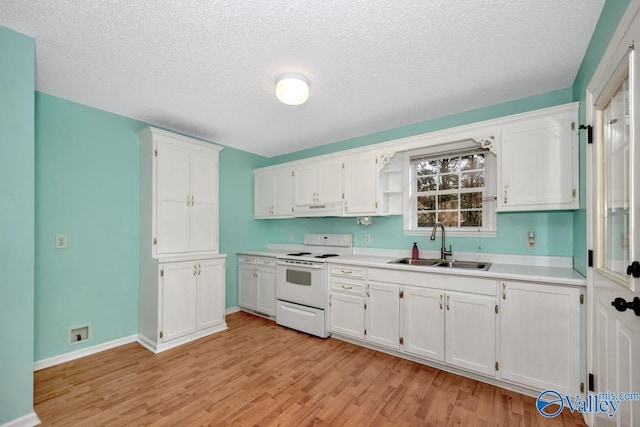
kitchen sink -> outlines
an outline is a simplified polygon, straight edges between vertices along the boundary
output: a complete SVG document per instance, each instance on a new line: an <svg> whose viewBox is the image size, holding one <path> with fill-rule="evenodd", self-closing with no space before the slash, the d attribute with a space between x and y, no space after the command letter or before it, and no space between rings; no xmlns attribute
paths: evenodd
<svg viewBox="0 0 640 427"><path fill-rule="evenodd" d="M484 262L450 260L434 259L423 259L401 258L388 262L392 264L413 265L418 266L429 266L447 268L469 269L476 270L488 271L492 263Z"/></svg>
<svg viewBox="0 0 640 427"><path fill-rule="evenodd" d="M491 263L483 262L465 261L445 260L434 265L438 267L450 268L471 269L478 270L482 270L486 271L490 269Z"/></svg>
<svg viewBox="0 0 640 427"><path fill-rule="evenodd" d="M418 259L406 258L396 259L387 263L394 264L414 265L419 266L433 266L442 261L441 259Z"/></svg>

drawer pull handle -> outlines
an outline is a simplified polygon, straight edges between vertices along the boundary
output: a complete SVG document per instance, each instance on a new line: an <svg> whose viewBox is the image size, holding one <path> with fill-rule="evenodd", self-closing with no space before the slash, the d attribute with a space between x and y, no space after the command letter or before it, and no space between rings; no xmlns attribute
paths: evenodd
<svg viewBox="0 0 640 427"><path fill-rule="evenodd" d="M354 287L350 286L341 285L343 289L349 290L354 289L352 288Z"/></svg>
<svg viewBox="0 0 640 427"><path fill-rule="evenodd" d="M352 274L352 271L350 270L342 270L340 271L344 274Z"/></svg>

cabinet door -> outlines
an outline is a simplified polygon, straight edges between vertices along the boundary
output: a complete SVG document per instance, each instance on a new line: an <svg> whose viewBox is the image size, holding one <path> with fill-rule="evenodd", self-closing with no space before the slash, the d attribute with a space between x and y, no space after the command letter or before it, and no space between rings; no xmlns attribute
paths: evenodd
<svg viewBox="0 0 640 427"><path fill-rule="evenodd" d="M500 302L500 329L501 333L500 356L500 376L504 379L538 389L553 389L563 394L579 393L580 375L580 289L558 286L509 282L501 283L502 295Z"/></svg>
<svg viewBox="0 0 640 427"><path fill-rule="evenodd" d="M343 181L344 197L344 211L346 215L375 215L377 211L377 204L378 172L375 160L375 155L371 154L364 157L348 159L345 162Z"/></svg>
<svg viewBox="0 0 640 427"><path fill-rule="evenodd" d="M292 172L289 168L282 170L278 170L274 172L273 189L274 196L273 197L273 214L276 216L291 216L293 209L293 179Z"/></svg>
<svg viewBox="0 0 640 427"><path fill-rule="evenodd" d="M275 315L275 305L276 298L275 294L276 276L275 267L259 266L258 269L257 303L257 311L266 314Z"/></svg>
<svg viewBox="0 0 640 427"><path fill-rule="evenodd" d="M571 124L577 120L576 111L562 114L551 113L548 117L525 121L505 127L502 133L499 158L499 171L498 210L568 209L577 208L577 181L578 159L577 135Z"/></svg>
<svg viewBox="0 0 640 427"><path fill-rule="evenodd" d="M190 190L191 198L190 231L190 251L218 251L218 153L201 150L194 150L190 157Z"/></svg>
<svg viewBox="0 0 640 427"><path fill-rule="evenodd" d="M495 376L495 335L496 319L495 309L496 301L495 297L467 294L445 293L445 359L446 363L491 376Z"/></svg>
<svg viewBox="0 0 640 427"><path fill-rule="evenodd" d="M295 169L294 176L294 204L310 204L317 203L317 189L316 185L317 177L317 168L312 165L305 165Z"/></svg>
<svg viewBox="0 0 640 427"><path fill-rule="evenodd" d="M340 162L321 164L318 166L317 185L317 190L320 203L338 202L342 202L342 163Z"/></svg>
<svg viewBox="0 0 640 427"><path fill-rule="evenodd" d="M274 171L262 171L254 173L254 217L270 217L274 212L274 194L275 189L274 182Z"/></svg>
<svg viewBox="0 0 640 427"><path fill-rule="evenodd" d="M188 149L179 145L159 141L156 146L157 150L156 163L156 194L155 223L156 253L160 254L178 252L185 252L189 250L190 197L190 153Z"/></svg>
<svg viewBox="0 0 640 427"><path fill-rule="evenodd" d="M400 315L400 309L399 286L390 284L378 283L370 282L367 287L368 301L366 311L366 319L367 341L391 348L395 349L399 349Z"/></svg>
<svg viewBox="0 0 640 427"><path fill-rule="evenodd" d="M444 361L444 292L430 289L408 287L404 287L404 295L402 303L403 341L403 351L415 355L440 361Z"/></svg>
<svg viewBox="0 0 640 427"><path fill-rule="evenodd" d="M365 301L363 297L348 295L337 293L331 293L329 307L329 330L334 333L358 339L365 340Z"/></svg>
<svg viewBox="0 0 640 427"><path fill-rule="evenodd" d="M258 279L256 267L253 264L249 265L240 263L238 267L238 305L248 309L257 309Z"/></svg>
<svg viewBox="0 0 640 427"><path fill-rule="evenodd" d="M220 259L197 261L198 267L197 273L196 306L196 312L197 316L196 329L201 330L224 323L225 291L225 260Z"/></svg>
<svg viewBox="0 0 640 427"><path fill-rule="evenodd" d="M197 269L194 262L181 262L179 263L168 263L161 266L163 273L161 279L161 304L162 310L161 314L162 320L161 330L162 336L162 341L166 342L193 333L196 329L196 309L195 305L196 297L196 276Z"/></svg>

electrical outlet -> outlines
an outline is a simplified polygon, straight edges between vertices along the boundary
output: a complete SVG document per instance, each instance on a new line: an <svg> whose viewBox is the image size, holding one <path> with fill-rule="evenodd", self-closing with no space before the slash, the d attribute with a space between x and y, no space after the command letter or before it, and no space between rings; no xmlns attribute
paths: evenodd
<svg viewBox="0 0 640 427"><path fill-rule="evenodd" d="M528 231L527 236L527 248L530 249L535 249L536 247L536 239L535 232L531 231Z"/></svg>
<svg viewBox="0 0 640 427"><path fill-rule="evenodd" d="M365 234L364 237L364 243L369 244L371 243L371 235L369 234Z"/></svg>
<svg viewBox="0 0 640 427"><path fill-rule="evenodd" d="M72 345L92 339L91 338L91 324L86 324L75 327L70 327L68 330L68 344Z"/></svg>
<svg viewBox="0 0 640 427"><path fill-rule="evenodd" d="M68 242L67 235L62 234L60 235L56 235L55 237L56 241L55 245L56 249L64 249L68 247Z"/></svg>

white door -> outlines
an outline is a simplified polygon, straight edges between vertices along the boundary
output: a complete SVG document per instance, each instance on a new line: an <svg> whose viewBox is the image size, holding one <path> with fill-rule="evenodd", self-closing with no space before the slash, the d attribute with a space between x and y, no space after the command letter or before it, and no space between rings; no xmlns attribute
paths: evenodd
<svg viewBox="0 0 640 427"><path fill-rule="evenodd" d="M363 157L349 159L345 161L344 176L344 211L348 214L375 214L377 209L377 179L378 173L375 155L370 154Z"/></svg>
<svg viewBox="0 0 640 427"><path fill-rule="evenodd" d="M197 261L197 269L196 310L197 316L196 329L200 330L215 326L223 323L224 319L225 293L224 294L225 280L225 261L221 259L207 260Z"/></svg>
<svg viewBox="0 0 640 427"><path fill-rule="evenodd" d="M318 201L323 203L334 202L342 202L342 162L334 162L332 163L322 164L318 166L317 185L317 190L319 199Z"/></svg>
<svg viewBox="0 0 640 427"><path fill-rule="evenodd" d="M444 291L410 287L404 287L404 297L402 302L403 342L403 351L420 356L444 362Z"/></svg>
<svg viewBox="0 0 640 427"><path fill-rule="evenodd" d="M263 266L259 266L258 269L257 304L257 310L264 314L273 315L275 314L275 301L276 299L275 294L276 278L275 267Z"/></svg>
<svg viewBox="0 0 640 427"><path fill-rule="evenodd" d="M298 205L303 204L312 204L318 202L317 185L317 168L313 165L303 165L296 169L294 175L294 203Z"/></svg>
<svg viewBox="0 0 640 427"><path fill-rule="evenodd" d="M615 393L640 392L640 278L640 267L637 263L640 259L640 113L640 58L632 47L633 38L640 40L640 17L636 16L627 33L618 40L614 40L605 55L588 89L588 98L595 100L587 106L593 126L594 142L588 153L588 208L588 246L594 250L593 267L588 269L588 282L591 291L589 324L590 336L589 368L594 375L594 393L611 391ZM640 426L640 400L621 402L614 418L603 414L595 414L593 425ZM629 309L627 304L635 305L636 311Z"/></svg>
<svg viewBox="0 0 640 427"><path fill-rule="evenodd" d="M468 294L448 293L445 296L445 347L446 363L466 369L495 377L496 364L495 349L495 327L496 323L495 304L495 297Z"/></svg>
<svg viewBox="0 0 640 427"><path fill-rule="evenodd" d="M189 173L190 167L190 154L189 150L181 146L169 143L157 143L156 174L156 252L160 254L179 252L185 252L189 250L190 196L190 177Z"/></svg>
<svg viewBox="0 0 640 427"><path fill-rule="evenodd" d="M331 293L329 303L329 330L334 333L363 340L365 337L365 302L363 297L336 293Z"/></svg>
<svg viewBox="0 0 640 427"><path fill-rule="evenodd" d="M254 174L254 217L267 217L273 215L274 203L274 172L270 171L262 171Z"/></svg>
<svg viewBox="0 0 640 427"><path fill-rule="evenodd" d="M399 287L396 285L371 282L367 286L366 327L367 333L366 335L367 341L387 347L395 349L400 349L399 339L400 327L399 323L400 317L400 304Z"/></svg>
<svg viewBox="0 0 640 427"><path fill-rule="evenodd" d="M500 322L500 377L541 391L552 389L564 394L580 394L580 383L584 381L581 374L581 337L580 319L581 315L580 288L533 283L501 282L499 322Z"/></svg>
<svg viewBox="0 0 640 427"><path fill-rule="evenodd" d="M162 337L162 341L166 342L193 333L196 329L196 309L195 305L196 297L196 279L197 269L196 262L187 262L170 263L162 265L163 272L161 286L162 322L161 329Z"/></svg>
<svg viewBox="0 0 640 427"><path fill-rule="evenodd" d="M289 168L282 170L278 170L274 172L273 187L273 214L277 216L292 216L293 198L293 179L292 172Z"/></svg>
<svg viewBox="0 0 640 427"><path fill-rule="evenodd" d="M238 266L238 305L244 308L253 309L257 309L257 297L258 275L257 270L254 264L244 264L240 263Z"/></svg>
<svg viewBox="0 0 640 427"><path fill-rule="evenodd" d="M190 251L217 251L218 245L218 153L201 150L193 150L190 157L190 195L191 199L190 230Z"/></svg>

